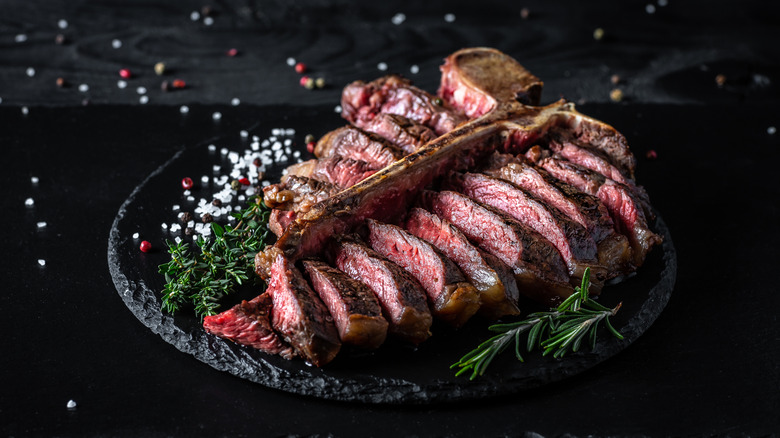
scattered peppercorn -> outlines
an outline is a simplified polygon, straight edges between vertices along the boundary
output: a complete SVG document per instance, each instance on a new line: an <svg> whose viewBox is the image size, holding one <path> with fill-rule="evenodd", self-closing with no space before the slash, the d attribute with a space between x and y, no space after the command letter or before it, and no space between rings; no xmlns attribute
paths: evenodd
<svg viewBox="0 0 780 438"><path fill-rule="evenodd" d="M162 75L164 74L166 69L166 65L162 62L159 62L154 65L154 72L158 75Z"/></svg>
<svg viewBox="0 0 780 438"><path fill-rule="evenodd" d="M725 84L727 80L726 76L722 74L718 74L715 78L715 81L718 87L723 87Z"/></svg>
<svg viewBox="0 0 780 438"><path fill-rule="evenodd" d="M125 68L119 70L119 75L124 79L128 79L132 77L132 74L130 70Z"/></svg>
<svg viewBox="0 0 780 438"><path fill-rule="evenodd" d="M265 176L265 173L262 171L258 171L257 176L257 178L260 182L261 179L262 181Z"/></svg>
<svg viewBox="0 0 780 438"><path fill-rule="evenodd" d="M261 159L258 157L257 157L253 160L252 164L256 167L260 167L262 163Z"/></svg>
<svg viewBox="0 0 780 438"><path fill-rule="evenodd" d="M205 223L209 223L213 221L213 219L212 215L208 213L204 213L201 218L202 222Z"/></svg>
<svg viewBox="0 0 780 438"><path fill-rule="evenodd" d="M622 90L618 88L614 88L610 93L610 99L614 102L619 102L623 100L624 96L624 94Z"/></svg>
<svg viewBox="0 0 780 438"><path fill-rule="evenodd" d="M211 203L213 203L211 204L218 207L222 206L222 201L220 199L216 198L214 198Z"/></svg>
<svg viewBox="0 0 780 438"><path fill-rule="evenodd" d="M145 253L149 252L152 248L152 246L150 242L145 240L143 241L142 241L139 247L140 250Z"/></svg>
<svg viewBox="0 0 780 438"><path fill-rule="evenodd" d="M308 144L309 143L311 143L315 141L315 137L311 134L307 134L305 137L304 142Z"/></svg>
<svg viewBox="0 0 780 438"><path fill-rule="evenodd" d="M647 151L646 156L647 158L651 160L655 160L657 157L657 153L656 151L651 149L652 150Z"/></svg>
<svg viewBox="0 0 780 438"><path fill-rule="evenodd" d="M621 83L622 79L619 75L615 74L613 74L610 79L611 83L615 85Z"/></svg>
<svg viewBox="0 0 780 438"><path fill-rule="evenodd" d="M55 44L59 45L63 45L67 43L67 38L62 34L57 34L55 38Z"/></svg>
<svg viewBox="0 0 780 438"><path fill-rule="evenodd" d="M58 77L56 80L56 84L58 87L63 88L67 86L68 84L63 77Z"/></svg>
<svg viewBox="0 0 780 438"><path fill-rule="evenodd" d="M599 41L603 39L605 35L605 31L601 28L596 28L593 33L593 38L597 41Z"/></svg>
<svg viewBox="0 0 780 438"><path fill-rule="evenodd" d="M162 91L167 92L171 90L171 84L166 80L162 81L162 82L160 87Z"/></svg>
<svg viewBox="0 0 780 438"><path fill-rule="evenodd" d="M521 9L520 14L521 18L524 19L528 19L530 16L530 10L527 8L525 7Z"/></svg>
<svg viewBox="0 0 780 438"><path fill-rule="evenodd" d="M294 68L297 73L301 74L306 72L307 71L307 67L304 63L300 62L299 62L295 64Z"/></svg>
<svg viewBox="0 0 780 438"><path fill-rule="evenodd" d="M211 16L213 12L212 8L210 6L206 5L201 8L201 15L205 17Z"/></svg>
<svg viewBox="0 0 780 438"><path fill-rule="evenodd" d="M190 236L194 234L194 228L190 227L188 227L184 229L185 235Z"/></svg>
<svg viewBox="0 0 780 438"><path fill-rule="evenodd" d="M234 57L238 55L238 50L234 48L232 48L227 51L227 55L231 57Z"/></svg>
<svg viewBox="0 0 780 438"><path fill-rule="evenodd" d="M193 216L192 213L188 212L183 212L180 218L180 221L185 224L188 223L193 220Z"/></svg>
<svg viewBox="0 0 780 438"><path fill-rule="evenodd" d="M314 80L311 78L307 77L304 83L304 87L310 90L314 88L315 87Z"/></svg>
<svg viewBox="0 0 780 438"><path fill-rule="evenodd" d="M182 89L186 87L186 83L184 80L178 79L176 79L172 81L172 87L176 89Z"/></svg>
<svg viewBox="0 0 780 438"><path fill-rule="evenodd" d="M244 177L243 177L238 180L241 185L250 185L250 182L248 178Z"/></svg>
<svg viewBox="0 0 780 438"><path fill-rule="evenodd" d="M181 185L183 189L188 190L192 188L193 186L193 180L189 177L184 177L181 181Z"/></svg>
<svg viewBox="0 0 780 438"><path fill-rule="evenodd" d="M326 84L325 79L321 77L320 77L315 80L315 84L317 88L324 88Z"/></svg>
<svg viewBox="0 0 780 438"><path fill-rule="evenodd" d="M232 190L236 190L236 191L240 188L241 184L238 180L232 180L230 184Z"/></svg>

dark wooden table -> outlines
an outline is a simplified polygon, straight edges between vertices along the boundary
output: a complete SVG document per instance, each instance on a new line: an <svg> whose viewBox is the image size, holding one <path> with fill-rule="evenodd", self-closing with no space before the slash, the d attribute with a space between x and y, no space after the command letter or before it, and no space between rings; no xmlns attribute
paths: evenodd
<svg viewBox="0 0 780 438"><path fill-rule="evenodd" d="M4 163L2 241L0 434L7 436L346 436L769 435L780 431L780 347L777 314L780 290L772 274L780 259L778 159L780 9L769 2L547 2L411 3L226 1L214 2L60 2L4 1L0 20L0 162ZM671 230L679 258L677 283L667 308L641 338L624 351L585 373L530 391L473 402L416 406L388 406L326 401L272 390L215 370L174 349L139 323L120 300L105 263L108 232L120 205L142 180L179 150L255 126L261 107L275 104L328 110L338 104L341 87L354 79L372 79L389 72L403 73L424 89L436 90L442 57L465 46L493 46L513 56L545 81L544 103L564 97L578 104L578 110L610 123L626 135L638 159L638 177ZM327 81L324 89L306 90L286 59L306 62L310 76ZM162 91L162 81L185 80L186 88ZM625 96L621 102L611 102L610 92L619 87ZM152 69L160 61L167 66L163 77ZM118 75L124 67L133 73L127 80Z"/></svg>

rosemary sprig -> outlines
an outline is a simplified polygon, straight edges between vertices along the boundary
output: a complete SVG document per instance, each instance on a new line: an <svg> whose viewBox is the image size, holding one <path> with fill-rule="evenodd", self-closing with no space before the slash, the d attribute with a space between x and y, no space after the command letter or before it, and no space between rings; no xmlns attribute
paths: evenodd
<svg viewBox="0 0 780 438"><path fill-rule="evenodd" d="M573 293L557 307L548 311L531 313L527 318L517 322L491 325L488 330L499 333L483 342L450 367L458 369L456 376L471 372L470 380L483 374L494 358L514 343L514 352L519 361L524 361L521 352L521 335L527 332L526 348L528 353L538 347L544 356L552 353L554 358L560 358L570 351L577 352L587 336L592 350L595 345L599 325L603 321L609 332L619 339L624 337L609 323L609 317L614 316L621 307L621 302L612 310L588 298L588 292L590 271L588 267L584 273L581 285L577 287Z"/></svg>
<svg viewBox="0 0 780 438"><path fill-rule="evenodd" d="M215 222L210 223L214 239L204 239L201 235L195 240L196 250L192 250L187 242L174 243L167 240L171 261L159 266L159 272L165 275L166 284L162 292L162 309L169 313L174 313L187 303L193 304L196 315L202 317L215 314L220 305L220 299L234 291L237 286L249 281L260 286L264 285L254 273L254 255L264 247L268 234L267 224L269 211L260 198L256 196L248 200L248 207L242 211L231 215L239 222L234 226L222 226Z"/></svg>

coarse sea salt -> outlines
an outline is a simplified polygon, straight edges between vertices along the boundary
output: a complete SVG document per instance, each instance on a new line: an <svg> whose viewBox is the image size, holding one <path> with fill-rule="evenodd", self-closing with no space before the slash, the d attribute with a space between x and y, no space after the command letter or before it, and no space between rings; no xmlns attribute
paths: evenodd
<svg viewBox="0 0 780 438"><path fill-rule="evenodd" d="M149 101L149 97L145 95L141 96L140 95L139 102L141 104L147 104Z"/></svg>
<svg viewBox="0 0 780 438"><path fill-rule="evenodd" d="M45 259L38 259L37 261L39 265L43 267L44 265L45 267L46 263Z"/></svg>
<svg viewBox="0 0 780 438"><path fill-rule="evenodd" d="M185 114L189 112L189 107L185 105L181 105L179 109L180 113Z"/></svg>
<svg viewBox="0 0 780 438"><path fill-rule="evenodd" d="M67 408L69 409L73 409L77 407L77 403L73 400L69 400L66 405Z"/></svg>
<svg viewBox="0 0 780 438"><path fill-rule="evenodd" d="M28 77L34 77L36 73L35 69L33 67L29 67L26 69L26 73Z"/></svg>
<svg viewBox="0 0 780 438"><path fill-rule="evenodd" d="M137 232L133 234L132 237L134 239L138 239L140 236L141 235Z"/></svg>
<svg viewBox="0 0 780 438"><path fill-rule="evenodd" d="M117 83L117 87L120 89L125 89L127 86L127 82L123 80L118 80Z"/></svg>
<svg viewBox="0 0 780 438"><path fill-rule="evenodd" d="M22 114L24 115L28 115L29 113L29 108L27 106L23 106L21 109Z"/></svg>
<svg viewBox="0 0 780 438"><path fill-rule="evenodd" d="M25 206L26 206L30 207L34 205L34 201L33 198L27 198L25 201Z"/></svg>
<svg viewBox="0 0 780 438"><path fill-rule="evenodd" d="M36 223L38 229L46 228L47 227L47 223L45 221L41 221Z"/></svg>
<svg viewBox="0 0 780 438"><path fill-rule="evenodd" d="M419 73L419 69L420 70L418 65L412 65L410 68L410 72L413 74L415 74Z"/></svg>
<svg viewBox="0 0 780 438"><path fill-rule="evenodd" d="M212 119L216 121L217 121L221 120L222 116L223 115L219 112L214 112L212 115Z"/></svg>
<svg viewBox="0 0 780 438"><path fill-rule="evenodd" d="M113 41L112 39L112 46L114 49L118 49L122 47L122 41L118 39L114 39Z"/></svg>
<svg viewBox="0 0 780 438"><path fill-rule="evenodd" d="M32 176L31 179L31 183L34 184L38 184L39 182L39 178L35 176Z"/></svg>
<svg viewBox="0 0 780 438"><path fill-rule="evenodd" d="M238 106L240 103L240 99L236 97L235 96L232 100L231 98L231 105L234 106Z"/></svg>
<svg viewBox="0 0 780 438"><path fill-rule="evenodd" d="M288 57L286 61L287 65L293 67L291 66L295 66L296 62L296 60L294 58L290 57Z"/></svg>
<svg viewBox="0 0 780 438"><path fill-rule="evenodd" d="M87 84L80 84L78 88L79 91L81 92L85 92L89 91L89 85Z"/></svg>

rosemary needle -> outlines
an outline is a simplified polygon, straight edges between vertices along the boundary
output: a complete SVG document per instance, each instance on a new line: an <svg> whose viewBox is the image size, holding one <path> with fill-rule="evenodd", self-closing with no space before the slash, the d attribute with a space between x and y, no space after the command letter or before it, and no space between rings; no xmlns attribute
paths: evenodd
<svg viewBox="0 0 780 438"><path fill-rule="evenodd" d="M171 260L159 266L159 272L165 275L166 284L162 292L162 308L169 313L174 313L187 303L192 305L197 316L202 317L215 314L219 308L221 298L233 292L237 286L249 282L262 288L263 283L254 273L254 255L262 249L268 236L267 224L269 211L260 198L256 196L248 200L248 207L241 211L232 215L238 222L235 226L223 226L211 221L212 232L215 238L208 240L200 236L194 241L198 249L193 250L187 242L174 243L167 241Z"/></svg>
<svg viewBox="0 0 780 438"><path fill-rule="evenodd" d="M598 329L602 320L609 332L619 339L624 337L609 323L609 317L615 315L622 305L620 303L612 310L588 298L588 292L590 271L588 267L584 273L581 285L577 287L573 293L557 307L549 311L532 313L525 319L516 322L491 325L488 329L497 334L483 342L450 367L457 368L456 377L469 372L472 380L483 374L495 357L513 344L516 358L522 362L521 347L521 335L527 333L525 348L529 352L537 348L541 350L543 355L551 354L557 359L570 352L577 352L587 336L591 349L595 346Z"/></svg>

